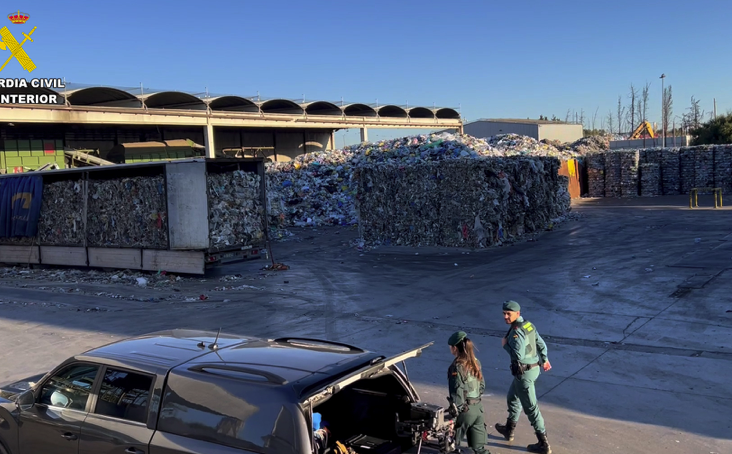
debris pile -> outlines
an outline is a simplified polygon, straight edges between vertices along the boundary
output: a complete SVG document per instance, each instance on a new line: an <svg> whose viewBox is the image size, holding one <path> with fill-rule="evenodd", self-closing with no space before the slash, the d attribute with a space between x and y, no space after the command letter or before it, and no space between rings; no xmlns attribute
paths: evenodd
<svg viewBox="0 0 732 454"><path fill-rule="evenodd" d="M569 196L566 189L567 179L558 176L559 160L545 157L511 157L474 160L463 159L439 162L426 162L412 166L403 166L397 163L386 163L357 169L354 179L358 189L359 230L366 243L422 246L484 247L515 241L524 235L547 227L553 219L565 214L569 206Z"/></svg>
<svg viewBox="0 0 732 454"><path fill-rule="evenodd" d="M358 223L355 206L357 190L352 174L359 169L385 163L409 167L435 162L460 159L474 160L518 156L573 158L578 155L571 147L562 149L526 136L508 134L482 139L460 134L441 133L437 134L411 136L348 147L341 150L310 153L298 156L291 162L267 163L268 212L270 225L280 227L314 225L353 225Z"/></svg>
<svg viewBox="0 0 732 454"><path fill-rule="evenodd" d="M261 178L257 173L238 170L231 172L207 174L207 185L209 197L209 232L210 248L219 249L260 240L264 237L264 208L260 202Z"/></svg>
<svg viewBox="0 0 732 454"><path fill-rule="evenodd" d="M334 224L337 225L348 225L356 223L353 205L354 195L350 181L353 153L345 150L309 153L299 156L293 161L267 164L267 201L270 226L278 227Z"/></svg>
<svg viewBox="0 0 732 454"><path fill-rule="evenodd" d="M678 149L667 149L658 151L661 155L662 194L667 195L679 195L681 192L681 187L680 158L680 154Z"/></svg>
<svg viewBox="0 0 732 454"><path fill-rule="evenodd" d="M711 146L701 146L663 149L657 148L633 151L621 150L594 153L587 156L589 195L596 198L603 191L606 197L626 197L687 194L694 188L722 188L724 194L732 191L732 146L727 145Z"/></svg>
<svg viewBox="0 0 732 454"><path fill-rule="evenodd" d="M639 192L638 179L639 151L619 151L620 159L621 177L620 181L621 197L637 197Z"/></svg>
<svg viewBox="0 0 732 454"><path fill-rule="evenodd" d="M39 224L39 244L59 246L83 246L84 238L84 219L83 214L84 199L83 182L79 180L68 180L48 183L44 184Z"/></svg>
<svg viewBox="0 0 732 454"><path fill-rule="evenodd" d="M165 184L163 175L156 176L124 178L105 180L90 180L88 184L89 188L87 231L88 246L109 247L137 247L167 249L168 239Z"/></svg>
<svg viewBox="0 0 732 454"><path fill-rule="evenodd" d="M660 166L658 163L643 163L639 165L640 181L640 195L643 197L653 197L661 195Z"/></svg>
<svg viewBox="0 0 732 454"><path fill-rule="evenodd" d="M620 185L622 170L620 156L617 152L609 152L605 154L605 177L604 184L605 188L604 192L606 197L621 197L621 185Z"/></svg>
<svg viewBox="0 0 732 454"><path fill-rule="evenodd" d="M604 197L605 179L605 156L601 153L594 153L587 155L586 160L588 179L588 186L589 197Z"/></svg>

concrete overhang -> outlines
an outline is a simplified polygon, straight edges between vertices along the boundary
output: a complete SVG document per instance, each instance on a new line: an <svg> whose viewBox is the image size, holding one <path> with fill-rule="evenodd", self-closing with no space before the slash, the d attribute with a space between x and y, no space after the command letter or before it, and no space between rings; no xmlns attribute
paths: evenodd
<svg viewBox="0 0 732 454"><path fill-rule="evenodd" d="M115 88L107 87L88 87L64 92L67 102L72 105L79 106L94 106L113 107L130 108L141 107L142 103L140 99L130 93Z"/></svg>
<svg viewBox="0 0 732 454"><path fill-rule="evenodd" d="M442 108L437 110L435 114L436 118L441 119L460 119L460 115L456 110L449 108Z"/></svg>
<svg viewBox="0 0 732 454"><path fill-rule="evenodd" d="M197 110L207 110L208 107L202 99L187 93L175 91L163 91L137 97L144 101L146 107L150 109L174 109Z"/></svg>
<svg viewBox="0 0 732 454"><path fill-rule="evenodd" d="M263 114L277 114L300 115L304 113L303 107L292 101L284 99L274 99L265 101L260 104L260 108Z"/></svg>
<svg viewBox="0 0 732 454"><path fill-rule="evenodd" d="M343 116L343 110L335 104L329 102L323 101L314 101L316 102L311 102L304 105L306 113L310 115Z"/></svg>
<svg viewBox="0 0 732 454"><path fill-rule="evenodd" d="M417 107L409 109L409 114L410 118L434 118L435 114L432 110L422 107Z"/></svg>
<svg viewBox="0 0 732 454"><path fill-rule="evenodd" d="M356 103L354 104L350 104L344 107L343 111L346 116L361 117L374 117L378 116L376 110L369 106L365 104Z"/></svg>
<svg viewBox="0 0 732 454"><path fill-rule="evenodd" d="M379 117L384 117L405 118L409 116L406 110L400 107L393 105L386 105L381 107L377 110Z"/></svg>
<svg viewBox="0 0 732 454"><path fill-rule="evenodd" d="M256 103L248 99L237 96L222 96L220 97L210 99L208 104L211 110L244 112L255 113L259 113L260 110Z"/></svg>

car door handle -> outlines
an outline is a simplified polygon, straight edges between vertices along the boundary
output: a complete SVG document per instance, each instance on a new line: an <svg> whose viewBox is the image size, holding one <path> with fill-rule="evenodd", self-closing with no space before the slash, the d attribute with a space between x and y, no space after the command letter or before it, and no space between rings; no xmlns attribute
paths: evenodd
<svg viewBox="0 0 732 454"><path fill-rule="evenodd" d="M131 447L129 448L128 448L124 451L128 454L144 454L144 451L136 449L137 448Z"/></svg>
<svg viewBox="0 0 732 454"><path fill-rule="evenodd" d="M67 432L67 433L62 434L62 437L69 441L76 440L79 438L75 434Z"/></svg>

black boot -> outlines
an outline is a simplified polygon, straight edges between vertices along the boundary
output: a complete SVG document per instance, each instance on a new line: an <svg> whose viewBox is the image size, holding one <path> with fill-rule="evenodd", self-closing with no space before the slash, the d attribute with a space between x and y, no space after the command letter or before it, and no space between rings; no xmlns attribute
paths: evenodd
<svg viewBox="0 0 732 454"><path fill-rule="evenodd" d="M514 441L514 433L516 425L516 422L507 419L505 426L497 422L494 427L502 435L503 435L506 440L510 441Z"/></svg>
<svg viewBox="0 0 732 454"><path fill-rule="evenodd" d="M540 433L536 432L538 443L527 446L527 450L532 453L545 454L552 454L551 448L548 442L546 432Z"/></svg>

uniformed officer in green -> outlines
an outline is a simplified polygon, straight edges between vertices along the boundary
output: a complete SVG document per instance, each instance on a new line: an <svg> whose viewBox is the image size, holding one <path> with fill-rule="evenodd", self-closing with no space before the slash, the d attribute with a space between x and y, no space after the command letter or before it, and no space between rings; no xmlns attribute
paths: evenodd
<svg viewBox="0 0 732 454"><path fill-rule="evenodd" d="M539 408L535 390L535 381L540 373L540 366L544 371L548 371L552 368L547 355L547 346L532 323L523 319L520 313L520 305L514 301L506 301L503 305L503 314L505 322L511 326L506 335L502 340L502 346L509 353L511 361L511 371L514 378L507 395L508 413L506 424L495 424L495 429L510 441L514 439L514 430L522 409L522 407L536 433L538 443L526 446L529 452L547 454L552 452L547 437L544 421Z"/></svg>
<svg viewBox="0 0 732 454"><path fill-rule="evenodd" d="M459 447L463 439L467 434L468 446L477 454L490 454L489 450L484 447L487 441L487 433L481 397L486 387L479 360L474 356L474 345L465 332L459 331L451 335L448 341L451 353L456 357L448 370L448 374L450 413L455 417L456 443Z"/></svg>

